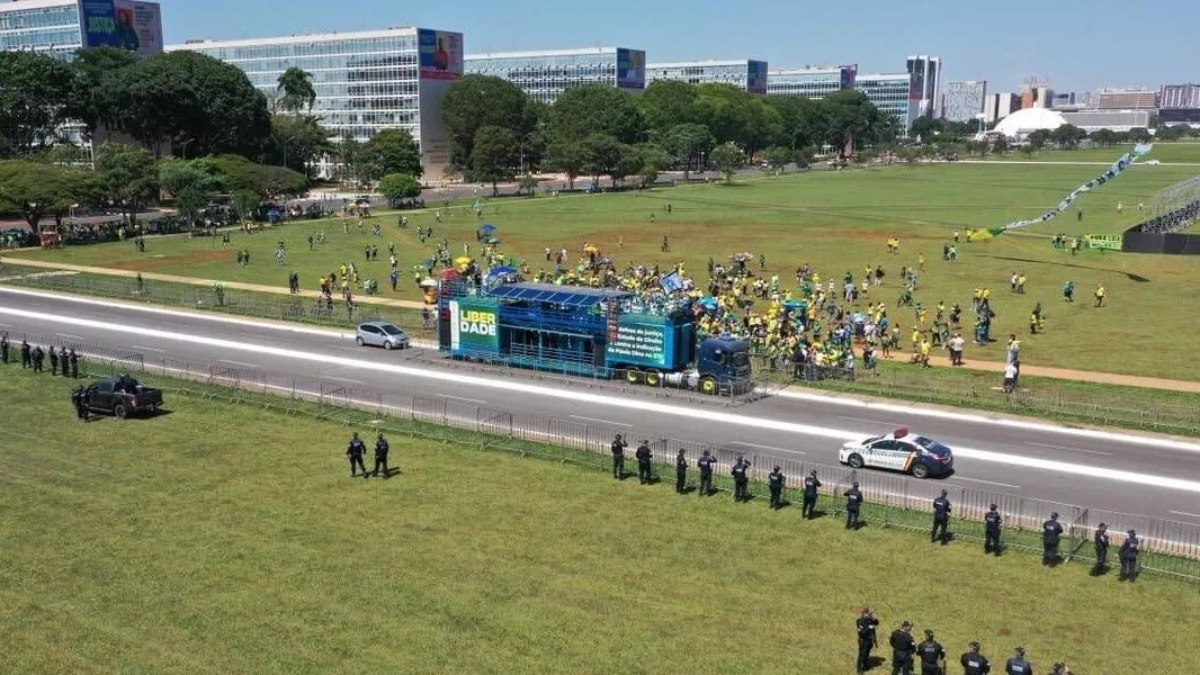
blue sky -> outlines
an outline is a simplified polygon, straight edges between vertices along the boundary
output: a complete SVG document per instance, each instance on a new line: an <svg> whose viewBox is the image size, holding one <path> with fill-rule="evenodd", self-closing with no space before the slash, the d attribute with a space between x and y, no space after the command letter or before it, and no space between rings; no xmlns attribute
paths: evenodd
<svg viewBox="0 0 1200 675"><path fill-rule="evenodd" d="M716 58L757 58L767 60L772 69L817 64L859 63L860 72L900 72L909 53L941 55L947 79L986 79L990 91L1015 90L1028 75L1044 75L1058 91L1093 89L1100 86L1147 86L1200 80L1200 44L1191 33L1200 22L1200 1L1164 0L1153 3L1130 0L1008 0L1001 2L972 2L968 0L824 0L726 0L722 2L673 0L606 0L602 2L481 0L419 2L388 0L162 0L166 43L173 44L195 37L226 39L383 28L411 24L463 32L467 53L605 45L645 48L649 62Z"/></svg>

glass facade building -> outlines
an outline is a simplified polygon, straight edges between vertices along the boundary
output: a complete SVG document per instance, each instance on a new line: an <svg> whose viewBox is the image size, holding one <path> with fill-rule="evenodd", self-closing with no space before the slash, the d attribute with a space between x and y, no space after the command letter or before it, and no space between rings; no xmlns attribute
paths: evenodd
<svg viewBox="0 0 1200 675"><path fill-rule="evenodd" d="M909 105L908 115L910 123L918 117L932 117L937 113L936 108L939 99L942 67L940 58L935 56L921 55L907 57L907 72L910 78Z"/></svg>
<svg viewBox="0 0 1200 675"><path fill-rule="evenodd" d="M753 60L714 61L648 64L646 68L647 80L670 80L687 82L691 84L717 83L728 84L753 93L766 94L769 88L768 62Z"/></svg>
<svg viewBox="0 0 1200 675"><path fill-rule="evenodd" d="M441 119L440 97L446 86L462 73L462 34L404 27L377 31L224 41L194 41L167 47L168 51L189 50L199 52L236 66L245 72L252 84L271 99L277 98L278 77L293 66L310 73L316 96L312 111L337 140L348 136L363 143L383 129L400 128L408 130L420 146L426 179L440 177L449 163L449 138ZM319 169L328 174L329 162L321 162Z"/></svg>
<svg viewBox="0 0 1200 675"><path fill-rule="evenodd" d="M800 96L812 99L820 99L836 91L854 88L857 72L857 65L814 67L773 71L769 72L767 94Z"/></svg>
<svg viewBox="0 0 1200 675"><path fill-rule="evenodd" d="M985 81L952 81L946 83L942 97L942 115L944 119L959 122L974 122L983 112L987 89Z"/></svg>
<svg viewBox="0 0 1200 675"><path fill-rule="evenodd" d="M639 93L644 88L646 79L645 51L637 49L606 47L579 49L499 53L466 55L464 68L467 73L499 77L513 83L534 100L550 104L566 89L588 83L600 83Z"/></svg>
<svg viewBox="0 0 1200 675"><path fill-rule="evenodd" d="M898 127L902 135L906 135L912 120L909 116L910 108L909 104L910 76L906 73L897 73L893 74L870 74L857 76L855 88L860 91L878 108L898 119Z"/></svg>
<svg viewBox="0 0 1200 675"><path fill-rule="evenodd" d="M80 14L77 0L23 0L19 2L5 2L0 5L0 51L12 51L25 50L48 54L56 58L68 61L82 45Z"/></svg>

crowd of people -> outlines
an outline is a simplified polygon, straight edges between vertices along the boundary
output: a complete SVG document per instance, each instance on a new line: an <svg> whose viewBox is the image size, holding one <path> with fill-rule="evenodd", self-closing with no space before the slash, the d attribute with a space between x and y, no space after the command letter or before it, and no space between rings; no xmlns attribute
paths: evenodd
<svg viewBox="0 0 1200 675"><path fill-rule="evenodd" d="M32 345L26 340L22 340L19 346L15 347L10 343L8 332L0 333L0 364L6 364L19 357L23 369L30 369L35 373L45 372L45 366L48 360L51 375L67 377L75 379L79 378L79 358L74 348L61 346L57 349L51 344L46 350L40 345Z"/></svg>

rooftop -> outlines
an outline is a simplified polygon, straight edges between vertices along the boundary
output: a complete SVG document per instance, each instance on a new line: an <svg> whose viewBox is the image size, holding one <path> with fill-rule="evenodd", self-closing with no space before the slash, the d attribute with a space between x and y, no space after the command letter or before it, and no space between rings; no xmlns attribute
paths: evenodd
<svg viewBox="0 0 1200 675"><path fill-rule="evenodd" d="M348 32L337 32L262 38L249 38L230 40L189 39L185 43L165 46L165 51L192 50L202 48L236 47L293 44L305 44L317 42L337 42L346 40L379 38L403 35L416 35L417 27L405 26L379 30Z"/></svg>
<svg viewBox="0 0 1200 675"><path fill-rule="evenodd" d="M733 60L699 60L682 62L650 63L647 64L647 69L658 68L697 67L714 66L738 66L745 65L757 59L735 59Z"/></svg>
<svg viewBox="0 0 1200 675"><path fill-rule="evenodd" d="M617 47L598 46L587 48L542 50L530 51L498 52L468 54L463 57L465 61L495 58L531 58L553 56L573 56L606 55L615 54Z"/></svg>
<svg viewBox="0 0 1200 675"><path fill-rule="evenodd" d="M498 298L558 304L573 307L591 307L605 300L626 297L628 292L582 287L576 287L542 283L514 283L501 285L489 291L488 296Z"/></svg>

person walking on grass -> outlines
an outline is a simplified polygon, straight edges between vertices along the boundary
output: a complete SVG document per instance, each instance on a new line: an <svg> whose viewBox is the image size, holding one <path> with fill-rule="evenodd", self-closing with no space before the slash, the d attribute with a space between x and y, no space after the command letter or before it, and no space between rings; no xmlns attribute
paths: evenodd
<svg viewBox="0 0 1200 675"><path fill-rule="evenodd" d="M365 445L359 437L358 433L354 432L346 451L350 464L352 478L357 476L356 469L360 470L363 478L367 478L368 476L363 459L366 451Z"/></svg>

